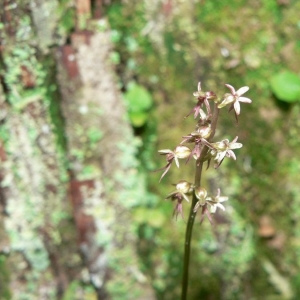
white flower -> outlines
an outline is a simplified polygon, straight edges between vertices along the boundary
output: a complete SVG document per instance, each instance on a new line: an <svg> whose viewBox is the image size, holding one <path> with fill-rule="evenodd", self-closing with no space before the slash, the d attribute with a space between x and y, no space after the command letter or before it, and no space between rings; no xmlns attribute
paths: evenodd
<svg viewBox="0 0 300 300"><path fill-rule="evenodd" d="M218 208L223 209L221 210L225 211L225 208L221 202L224 202L228 200L228 197L220 196L220 189L218 189L217 196L212 198L210 197L209 197L206 199L208 204L210 205L210 211L211 213L215 213L217 209Z"/></svg>
<svg viewBox="0 0 300 300"><path fill-rule="evenodd" d="M228 104L232 103L230 109L230 111L233 107L237 116L238 115L240 114L240 104L239 102L247 103L251 103L252 101L251 99L244 97L240 97L249 90L249 87L247 86L242 87L236 91L234 87L228 84L225 84L225 86L229 88L231 92L229 95L229 93L225 94L224 99L218 106L218 108L221 108L227 105Z"/></svg>
<svg viewBox="0 0 300 300"><path fill-rule="evenodd" d="M183 159L189 157L190 153L191 155L191 150L186 146L180 145L176 147L174 151L173 151L169 149L164 149L157 151L162 155L166 155L167 160L168 162L173 160L174 158L176 166L179 168L179 163L178 159Z"/></svg>
<svg viewBox="0 0 300 300"><path fill-rule="evenodd" d="M214 149L213 151L216 150L215 158L214 160L216 161L215 168L219 167L225 157L225 156L230 158L230 157L236 160L236 157L233 151L231 150L236 149L238 149L242 147L242 144L240 143L236 143L238 136L236 136L234 140L231 142L227 139L215 143L211 143Z"/></svg>

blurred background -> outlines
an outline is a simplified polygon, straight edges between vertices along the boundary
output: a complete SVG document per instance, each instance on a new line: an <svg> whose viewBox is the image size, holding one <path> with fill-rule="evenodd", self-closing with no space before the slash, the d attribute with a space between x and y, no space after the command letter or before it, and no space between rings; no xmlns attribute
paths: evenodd
<svg viewBox="0 0 300 300"><path fill-rule="evenodd" d="M193 181L194 171L192 163L171 169L159 184L160 172L152 172L166 164L164 157L158 156L158 149L174 149L183 136L194 130L195 122L192 118L184 119L196 103L193 94L200 80L204 91L213 91L221 97L226 91L225 82L235 87L250 86L246 96L252 99L252 105L242 104L238 126L232 113L222 110L215 141L238 136L243 148L236 151L237 161L225 160L218 170L211 168L203 173L203 185L214 195L218 187L230 200L225 203L226 211L214 215L215 227L206 220L200 227L200 215L194 226L189 286L189 299L300 299L300 136L300 2L296 0L230 0L223 1L175 0L0 0L0 181L0 299L32 300L37 299L129 299L180 299L184 236L189 204L184 202L184 219L172 217L174 202L163 200L179 180Z"/></svg>

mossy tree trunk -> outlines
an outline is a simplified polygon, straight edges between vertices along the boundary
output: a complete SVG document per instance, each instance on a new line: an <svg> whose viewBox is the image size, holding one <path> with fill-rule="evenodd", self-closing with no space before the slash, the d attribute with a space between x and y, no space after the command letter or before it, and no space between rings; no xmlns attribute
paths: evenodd
<svg viewBox="0 0 300 300"><path fill-rule="evenodd" d="M9 289L15 299L83 299L90 294L97 295L98 299L154 299L153 293L144 275L140 272L135 247L136 239L129 209L135 204L131 195L136 193L143 197L143 182L138 178L134 147L131 143L133 136L109 58L112 50L108 30L108 24L101 17L101 1L78 0L74 1L37 0L27 1L7 1L1 13L1 64L0 119L1 197L0 236L7 237L0 244L0 273L9 272L0 286L0 298L9 299ZM92 1L94 7L93 20L91 8Z"/></svg>

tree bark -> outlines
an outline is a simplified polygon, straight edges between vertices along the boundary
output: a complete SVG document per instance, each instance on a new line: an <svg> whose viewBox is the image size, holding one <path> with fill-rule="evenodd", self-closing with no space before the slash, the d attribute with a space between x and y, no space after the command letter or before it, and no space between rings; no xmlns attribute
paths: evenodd
<svg viewBox="0 0 300 300"><path fill-rule="evenodd" d="M3 24L1 52L1 124L0 133L1 143L0 154L1 204L0 235L5 234L7 243L0 245L2 253L8 256L0 269L10 270L10 290L15 300L26 296L32 299L59 299L67 294L73 299L83 299L88 292L84 286L91 284L98 299L154 299L153 292L145 276L139 269L137 255L135 250L136 238L130 212L132 206L136 205L145 192L143 181L138 177L133 135L117 84L113 67L108 61L112 50L109 36L108 25L104 31L97 30L97 22L91 18L91 2L82 0L60 3L54 0L45 1L39 0L13 2L6 0L1 15ZM97 1L95 16L102 15L101 2ZM65 24L73 20L73 33L69 34L70 25ZM69 13L73 18L66 19ZM5 288L8 294L8 284Z"/></svg>

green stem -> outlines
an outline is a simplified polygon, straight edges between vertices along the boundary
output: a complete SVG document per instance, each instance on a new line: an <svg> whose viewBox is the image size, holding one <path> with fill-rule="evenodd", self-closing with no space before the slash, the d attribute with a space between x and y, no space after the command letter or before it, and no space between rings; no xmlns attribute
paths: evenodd
<svg viewBox="0 0 300 300"><path fill-rule="evenodd" d="M187 298L188 285L189 273L189 266L191 247L191 243L192 233L195 217L197 212L194 212L194 208L198 200L197 199L194 192L193 196L186 230L184 250L183 274L182 281L182 289L181 300L186 300ZM196 162L195 179L194 183L195 187L201 186L201 179L203 163L204 163L203 159L208 151L208 146L203 146L200 157L198 158ZM212 133L209 139L211 142L215 133L217 123L219 114L219 110L215 103L212 119Z"/></svg>
<svg viewBox="0 0 300 300"><path fill-rule="evenodd" d="M182 291L181 300L186 300L187 298L188 283L189 273L189 267L191 242L193 226L196 214L194 211L195 204L197 203L197 199L194 193L193 195L192 204L191 204L188 222L187 225L185 238L184 255L183 271L182 284ZM195 185L200 186L203 162L200 162L200 158L199 158L196 163L195 184Z"/></svg>

